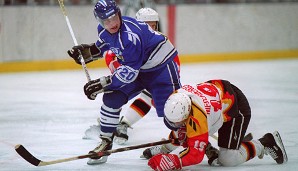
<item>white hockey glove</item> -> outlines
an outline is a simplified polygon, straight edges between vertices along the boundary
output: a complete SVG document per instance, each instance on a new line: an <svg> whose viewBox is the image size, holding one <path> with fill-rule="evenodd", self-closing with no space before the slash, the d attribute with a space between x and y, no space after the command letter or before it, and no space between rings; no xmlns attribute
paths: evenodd
<svg viewBox="0 0 298 171"><path fill-rule="evenodd" d="M67 51L68 55L75 60L76 63L81 65L80 56L80 52L86 64L95 60L96 60L101 57L100 55L100 51L93 42L92 44L83 44L72 47L72 49Z"/></svg>
<svg viewBox="0 0 298 171"><path fill-rule="evenodd" d="M84 92L87 97L91 100L95 100L97 94L104 92L104 88L109 85L111 84L111 76L104 76L100 78L95 80L92 80L85 84L84 88Z"/></svg>

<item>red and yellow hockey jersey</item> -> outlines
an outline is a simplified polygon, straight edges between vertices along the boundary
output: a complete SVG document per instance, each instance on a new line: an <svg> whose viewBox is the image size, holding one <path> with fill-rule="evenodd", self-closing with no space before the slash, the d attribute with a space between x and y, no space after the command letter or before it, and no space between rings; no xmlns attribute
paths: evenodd
<svg viewBox="0 0 298 171"><path fill-rule="evenodd" d="M188 94L192 101L192 109L190 114L187 120L185 125L186 129L186 136L187 146L184 150L180 152L180 157L182 162L182 166L187 166L197 164L203 160L205 152L205 148L208 143L208 137L218 131L219 128L227 121L231 118L228 114L229 109L233 106L234 99L234 95L228 92L225 88L226 83L230 84L221 80L212 80L205 83L198 84L194 86L190 85L185 85L177 92L182 92Z"/></svg>

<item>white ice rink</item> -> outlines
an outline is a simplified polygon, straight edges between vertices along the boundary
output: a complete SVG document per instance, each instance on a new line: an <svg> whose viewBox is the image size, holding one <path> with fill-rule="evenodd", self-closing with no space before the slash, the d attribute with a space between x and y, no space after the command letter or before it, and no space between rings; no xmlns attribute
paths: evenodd
<svg viewBox="0 0 298 171"><path fill-rule="evenodd" d="M63 171L67 170L76 171L80 170L127 171L150 171L146 161L138 158L144 149L128 151L112 154L109 158L107 163L100 165L92 166L86 165L87 159L77 160L48 166L36 167L23 160L14 150L15 144L22 144L39 159L46 161L77 156L86 154L98 144L96 140L83 140L82 137L85 130L91 125L96 124L96 119L99 114L99 108L101 104L101 95L94 101L89 101L83 92L83 86L86 82L85 73L81 70L71 71L39 72L20 73L0 74L0 171L25 171L58 170ZM184 168L184 170L207 171L221 170L228 171L240 170L245 171L258 171L271 170L294 171L298 170L298 59L290 60L255 61L216 63L194 64L182 65L181 72L182 84L203 82L212 79L227 79L239 87L247 96L252 108L252 117L248 132L252 132L255 138L259 138L267 132L280 131L289 159L288 163L283 165L277 165L271 157L265 156L263 160L256 158L240 166L231 168L215 167L208 166L206 158L198 165ZM168 132L161 119L156 117L155 109L152 109L146 117L134 125L129 131L130 138L126 146L136 145L156 141L167 136ZM90 70L91 78L97 78L110 73L106 68L96 70ZM125 147L114 144L114 148ZM124 114L127 106L125 106L122 114ZM215 144L215 140L210 141Z"/></svg>

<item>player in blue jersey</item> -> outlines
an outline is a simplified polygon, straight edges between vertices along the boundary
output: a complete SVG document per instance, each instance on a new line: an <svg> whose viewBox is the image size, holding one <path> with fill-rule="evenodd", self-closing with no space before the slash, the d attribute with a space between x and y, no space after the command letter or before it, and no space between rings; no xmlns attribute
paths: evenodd
<svg viewBox="0 0 298 171"><path fill-rule="evenodd" d="M89 99L94 100L99 93L103 93L103 104L100 109L100 126L101 130L100 137L102 142L93 150L89 153L96 153L102 151L112 149L113 136L119 121L120 112L122 107L127 101L135 96L145 89L151 93L158 116L163 118L164 114L163 109L166 100L173 92L181 87L179 74L177 65L173 60L178 54L177 50L165 36L151 29L148 25L133 18L121 16L121 12L114 0L99 0L94 7L94 12L95 18L99 21L98 30L98 39L95 43L89 44L83 44L78 46L74 46L68 53L77 63L80 63L79 54L81 52L86 63L93 61L108 54L111 50L115 54L120 65L112 75L102 77L98 79L88 82L84 87L84 92ZM91 158L87 164L98 164L107 162L107 156Z"/></svg>
<svg viewBox="0 0 298 171"><path fill-rule="evenodd" d="M128 134L128 128L132 128L133 125L141 119L148 114L154 104L151 94L147 90L143 90L138 97L134 100L121 118L116 130L114 138L114 142L121 145L127 142L129 137ZM153 30L158 31L159 19L159 14L153 9L147 7L139 9L136 15L136 20L143 21L149 25ZM120 65L114 53L110 52L105 55L105 61L112 74ZM93 125L85 131L83 139L98 139L100 134L100 125ZM180 70L180 61L177 55L174 60L178 66L178 70Z"/></svg>

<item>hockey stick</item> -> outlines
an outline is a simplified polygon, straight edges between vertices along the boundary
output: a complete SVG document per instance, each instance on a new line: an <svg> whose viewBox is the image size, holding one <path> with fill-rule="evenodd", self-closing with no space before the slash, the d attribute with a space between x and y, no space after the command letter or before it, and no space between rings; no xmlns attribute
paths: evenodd
<svg viewBox="0 0 298 171"><path fill-rule="evenodd" d="M116 153L120 152L133 150L147 147L164 144L170 143L175 141L175 139L168 139L170 140L165 140L154 142L138 145L121 148L104 151L97 153L87 154L73 157L55 160L49 161L43 161L33 156L23 145L19 144L15 146L15 149L18 154L24 159L28 162L35 166L44 166L49 165L66 162L80 159L96 157L100 157L112 154L112 153Z"/></svg>
<svg viewBox="0 0 298 171"><path fill-rule="evenodd" d="M210 135L213 139L217 141L218 139L219 138L215 135L213 134L211 135Z"/></svg>
<svg viewBox="0 0 298 171"><path fill-rule="evenodd" d="M66 22L70 33L72 38L75 45L76 47L78 44L74 34L73 30L68 17L66 13L66 10L64 6L63 0L58 0L60 8L61 8L62 12L65 17ZM85 72L86 78L87 76L87 81L91 81L91 78L89 73L87 69L87 67L80 51L79 50L80 57L80 61L82 65L82 67Z"/></svg>
<svg viewBox="0 0 298 171"><path fill-rule="evenodd" d="M253 138L253 137L252 133L248 133L248 134L244 136L243 141L243 142L247 142L252 140ZM211 137L217 141L218 139L218 137L217 136L212 134L211 136L210 134Z"/></svg>

